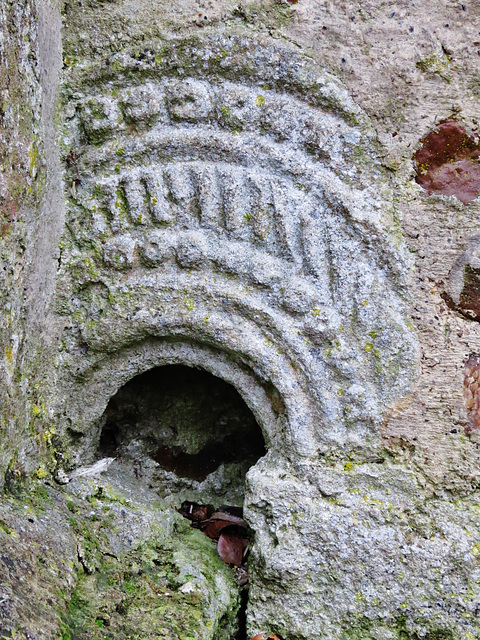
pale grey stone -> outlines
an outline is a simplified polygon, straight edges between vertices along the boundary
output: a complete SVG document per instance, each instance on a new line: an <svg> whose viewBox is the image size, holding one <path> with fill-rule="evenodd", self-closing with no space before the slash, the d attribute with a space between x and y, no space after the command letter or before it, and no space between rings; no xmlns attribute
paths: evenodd
<svg viewBox="0 0 480 640"><path fill-rule="evenodd" d="M52 512L60 547L92 577L100 569L102 553L125 554L157 536L165 545L183 525L174 510L183 499L210 500L228 490L236 503L245 498L245 516L255 533L249 564L248 633L274 631L289 640L437 638L471 640L479 636L478 453L474 441L464 436L463 364L470 353L478 351L479 326L443 308L445 294L459 305L466 265L478 268L478 201L467 208L454 199L426 195L414 181L412 155L422 136L440 120L458 117L474 128L478 79L474 4L443 7L315 2L237 1L160 3L152 0L125 0L120 3L71 2L63 8L64 67L60 79L60 13L46 1L24 0L0 6L0 54L24 78L6 86L0 147L4 151L14 138L16 166L1 165L0 193L10 218L2 241L1 328L5 346L0 358L2 415L1 484L18 491L24 477L72 479L65 487L83 506L111 500L119 530L110 529L105 549L90 554L82 535L62 528L71 514L60 499ZM153 368L174 363L202 369L234 385L262 428L268 453L249 470L246 487L231 487L233 477L224 464L200 483L161 468L139 435L125 445L125 460L114 460L102 478L74 478L101 457L100 441L110 400L130 379ZM226 570L211 577L188 545L176 552L177 590L186 595L203 594L201 613L213 622L201 638L228 637L237 596ZM54 589L65 591L65 606L77 580L67 562L59 562L66 572ZM20 620L11 585L1 602L12 622ZM16 548L8 524L0 531L9 550ZM45 633L55 634L59 619L47 619ZM95 510L78 516L83 525ZM21 537L21 554L30 551Z"/></svg>

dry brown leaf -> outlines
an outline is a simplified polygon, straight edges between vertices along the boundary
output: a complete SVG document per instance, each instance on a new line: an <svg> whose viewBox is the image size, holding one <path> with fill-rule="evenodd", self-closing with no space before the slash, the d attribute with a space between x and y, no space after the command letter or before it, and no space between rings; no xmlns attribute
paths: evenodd
<svg viewBox="0 0 480 640"><path fill-rule="evenodd" d="M210 518L210 520L219 520L228 521L229 523L238 525L246 528L247 526L246 522L240 517L223 511L215 511Z"/></svg>
<svg viewBox="0 0 480 640"><path fill-rule="evenodd" d="M215 512L209 519L201 523L200 528L207 536L213 539L217 539L224 528L230 526L235 525L244 529L247 533L247 525L242 518L223 512Z"/></svg>
<svg viewBox="0 0 480 640"><path fill-rule="evenodd" d="M239 536L237 532L222 532L219 538L217 547L219 555L224 562L238 566L242 565L244 552L249 543L248 538Z"/></svg>
<svg viewBox="0 0 480 640"><path fill-rule="evenodd" d="M184 501L178 510L180 514L192 522L192 526L200 529L204 522L207 521L214 511L213 505L208 505L196 503L197 502Z"/></svg>
<svg viewBox="0 0 480 640"><path fill-rule="evenodd" d="M200 528L208 537L214 540L218 539L221 533L222 529L232 525L230 522L221 520L209 520L202 524Z"/></svg>

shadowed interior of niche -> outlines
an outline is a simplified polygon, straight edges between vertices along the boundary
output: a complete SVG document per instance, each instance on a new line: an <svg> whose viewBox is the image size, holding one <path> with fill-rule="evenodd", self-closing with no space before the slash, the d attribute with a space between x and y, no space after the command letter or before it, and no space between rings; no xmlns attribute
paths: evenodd
<svg viewBox="0 0 480 640"><path fill-rule="evenodd" d="M210 478L213 492L224 498L229 498L229 486L242 484L242 495L245 473L266 451L262 433L251 411L233 386L207 372L181 365L170 365L153 369L130 380L109 401L100 438L100 455L126 459L155 462L156 474L160 483L172 482L171 490L186 489L195 482L200 483Z"/></svg>

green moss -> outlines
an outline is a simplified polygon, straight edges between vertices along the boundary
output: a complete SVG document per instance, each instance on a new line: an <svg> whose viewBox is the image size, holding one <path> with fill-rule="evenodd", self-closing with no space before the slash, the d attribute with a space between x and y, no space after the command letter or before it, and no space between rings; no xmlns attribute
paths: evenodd
<svg viewBox="0 0 480 640"><path fill-rule="evenodd" d="M72 640L113 638L120 640L161 637L176 640L198 637L198 633L206 635L215 623L209 616L203 595L198 592L184 593L178 589L190 576L179 574L183 556L196 563L197 568L207 579L211 587L215 588L215 574L219 571L225 573L225 566L218 557L210 540L198 532L187 529L182 538L173 540L166 546L153 540L145 542L121 558L103 557L98 569L90 575L82 573L72 594L66 611L62 616L62 637ZM229 622L225 627L229 632L233 631L238 604L235 600L227 617Z"/></svg>
<svg viewBox="0 0 480 640"><path fill-rule="evenodd" d="M5 347L5 356L7 361L11 364L13 364L13 346L8 345L6 346Z"/></svg>
<svg viewBox="0 0 480 640"><path fill-rule="evenodd" d="M13 499L12 505L26 513L34 513L40 515L44 514L48 510L52 503L52 499L46 487L41 480L34 472L31 476L27 476L23 469L14 458L10 463L5 474L4 494Z"/></svg>
<svg viewBox="0 0 480 640"><path fill-rule="evenodd" d="M187 309L187 310L191 311L194 309L195 305L194 301L191 297L187 296L184 299L184 304Z"/></svg>
<svg viewBox="0 0 480 640"><path fill-rule="evenodd" d="M7 534L7 535L11 535L14 531L14 529L8 526L6 523L1 520L0 521L0 530Z"/></svg>
<svg viewBox="0 0 480 640"><path fill-rule="evenodd" d="M400 615L391 620L374 620L364 617L359 617L355 623L351 624L346 623L343 625L345 629L341 637L342 640L370 640L376 631L375 637L384 630L394 634L395 640L436 640L454 640L454 635L452 631L447 629L431 629L422 637L414 631L410 631L406 615Z"/></svg>
<svg viewBox="0 0 480 640"><path fill-rule="evenodd" d="M29 158L29 172L34 179L36 177L40 161L40 153L37 143L36 145L35 138L30 145L28 154Z"/></svg>
<svg viewBox="0 0 480 640"><path fill-rule="evenodd" d="M237 18L248 24L263 24L271 29L280 28L284 27L289 24L292 18L292 8L287 4L275 2L267 3L260 2L256 4L252 3L248 5L239 5L233 10L232 15Z"/></svg>
<svg viewBox="0 0 480 640"><path fill-rule="evenodd" d="M450 82L449 69L450 65L450 61L447 55L445 53L437 55L433 54L417 61L416 66L418 69L425 73L435 74L440 76L448 82Z"/></svg>

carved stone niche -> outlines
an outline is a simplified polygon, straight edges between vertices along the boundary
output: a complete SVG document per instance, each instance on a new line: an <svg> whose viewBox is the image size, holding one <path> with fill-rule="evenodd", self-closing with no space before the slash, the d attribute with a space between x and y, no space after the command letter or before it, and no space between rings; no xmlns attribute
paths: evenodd
<svg viewBox="0 0 480 640"><path fill-rule="evenodd" d="M81 425L75 417L76 428L87 433L112 394L132 376L159 364L178 363L204 368L234 384L256 416L270 449L297 460L312 458L332 447L374 449L384 405L409 385L415 346L405 321L402 274L406 262L394 236L387 191L380 197L380 175L373 156L373 138L367 121L337 80L288 48L235 36L173 42L141 59L122 52L77 70L67 99L69 106L63 142L67 150L68 228L62 256L60 310L73 320L65 342L65 362L73 363L83 391Z"/></svg>
<svg viewBox="0 0 480 640"><path fill-rule="evenodd" d="M57 399L59 420L72 439L71 457L78 464L95 459L103 415L110 399L133 377L163 365L186 365L207 371L235 386L261 427L268 452L246 475L245 513L256 534L251 557L250 633L268 628L292 638L340 638L347 620L366 618L378 638L388 620L405 619L424 636L433 612L423 603L437 600L435 557L452 555L442 576L445 592L458 593L463 580L461 550L446 550L433 534L414 545L403 514L419 491L411 472L386 462L379 432L386 406L406 391L415 373L416 344L406 318L404 277L409 265L396 227L389 188L375 157L375 142L369 122L339 82L294 48L272 41L225 34L148 46L145 55L121 52L72 70L65 93L68 106L64 132L68 230L63 240L57 309L68 319L57 369L66 393ZM445 601L440 613L447 622L451 605ZM405 565L402 549L412 553ZM366 539L377 541L375 554ZM402 604L408 591L408 611Z"/></svg>

